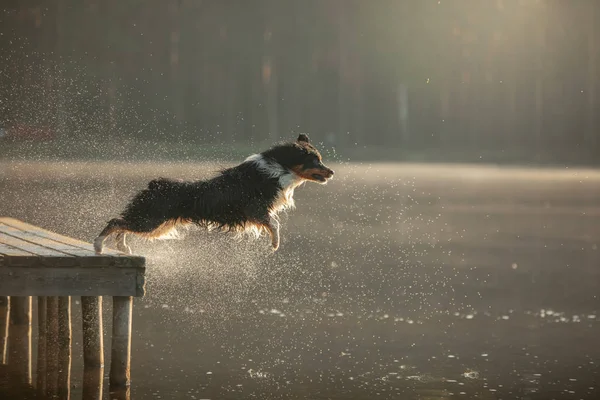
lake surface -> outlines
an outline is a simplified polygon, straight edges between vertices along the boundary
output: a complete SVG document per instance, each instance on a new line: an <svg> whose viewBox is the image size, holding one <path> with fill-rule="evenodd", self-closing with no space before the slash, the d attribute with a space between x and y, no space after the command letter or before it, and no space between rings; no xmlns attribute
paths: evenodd
<svg viewBox="0 0 600 400"><path fill-rule="evenodd" d="M297 209L282 217L282 245L276 254L270 252L268 238L251 239L191 230L181 240L146 243L132 239L133 252L147 257L147 295L134 304L131 398L144 399L600 399L600 252L600 172L594 170L505 168L487 166L391 164L335 164L336 176L327 186L310 184L296 190ZM0 213L91 242L107 220L117 215L129 197L152 177L163 176L194 179L210 176L219 166L211 164L19 163L0 163ZM81 336L78 325L74 328L73 399L80 398ZM111 311L108 297L105 301L106 322ZM79 321L79 308L75 302L73 321Z"/></svg>

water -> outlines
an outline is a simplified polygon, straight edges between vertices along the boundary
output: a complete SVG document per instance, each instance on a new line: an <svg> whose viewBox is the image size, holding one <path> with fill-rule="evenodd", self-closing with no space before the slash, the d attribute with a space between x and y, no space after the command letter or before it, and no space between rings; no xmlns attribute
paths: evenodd
<svg viewBox="0 0 600 400"><path fill-rule="evenodd" d="M192 230L185 232L183 240L148 243L132 240L134 251L147 257L147 297L135 300L132 363L132 399L210 399L275 398L279 399L454 398L510 399L598 399L600 311L597 244L600 240L599 173L595 171L380 164L335 164L336 177L328 186L308 185L296 191L297 209L282 218L282 246L276 254L270 254L268 238L254 240ZM158 176L198 178L210 175L216 164L124 163L2 163L0 213L89 241L147 179ZM77 399L80 361L80 332L74 327L73 396ZM72 320L78 321L78 305Z"/></svg>

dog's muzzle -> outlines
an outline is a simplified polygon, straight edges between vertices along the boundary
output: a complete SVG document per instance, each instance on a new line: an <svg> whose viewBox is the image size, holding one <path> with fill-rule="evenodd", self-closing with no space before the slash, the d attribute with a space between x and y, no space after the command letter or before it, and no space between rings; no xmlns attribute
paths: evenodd
<svg viewBox="0 0 600 400"><path fill-rule="evenodd" d="M312 177L317 180L321 182L325 182L329 179L331 179L334 174L334 171L324 166L320 168L318 173L316 173L312 174Z"/></svg>

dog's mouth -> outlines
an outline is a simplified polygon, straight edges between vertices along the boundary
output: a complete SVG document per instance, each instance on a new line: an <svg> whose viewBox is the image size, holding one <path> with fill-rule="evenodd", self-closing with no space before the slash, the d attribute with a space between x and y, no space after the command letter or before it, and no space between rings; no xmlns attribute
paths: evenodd
<svg viewBox="0 0 600 400"><path fill-rule="evenodd" d="M317 183L323 184L327 183L329 179L331 179L335 172L327 168L305 168L301 165L297 166L291 170L300 178L307 181L311 181Z"/></svg>
<svg viewBox="0 0 600 400"><path fill-rule="evenodd" d="M316 173L311 175L314 179L320 182L326 182L327 180L327 178L322 175Z"/></svg>

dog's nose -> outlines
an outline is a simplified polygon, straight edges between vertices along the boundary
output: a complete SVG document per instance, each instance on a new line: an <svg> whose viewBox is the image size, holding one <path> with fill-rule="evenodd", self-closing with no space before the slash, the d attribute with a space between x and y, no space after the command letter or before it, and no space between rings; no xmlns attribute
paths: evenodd
<svg viewBox="0 0 600 400"><path fill-rule="evenodd" d="M334 171L330 169L328 169L329 175L332 176L334 175Z"/></svg>

